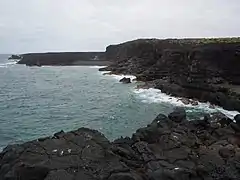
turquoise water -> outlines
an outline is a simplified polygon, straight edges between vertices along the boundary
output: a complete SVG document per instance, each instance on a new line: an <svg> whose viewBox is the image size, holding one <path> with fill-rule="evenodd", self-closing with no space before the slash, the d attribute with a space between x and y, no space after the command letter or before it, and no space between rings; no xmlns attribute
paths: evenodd
<svg viewBox="0 0 240 180"><path fill-rule="evenodd" d="M63 130L67 131L77 129L80 127L87 127L96 129L105 134L105 136L111 140L121 136L130 136L138 128L146 125L150 122L160 113L168 114L176 105L173 100L157 92L147 91L149 92L139 91L136 92L135 88L136 84L132 84L126 85L119 83L115 76L104 76L99 72L97 68L91 67L27 67L23 65L19 65L7 60L7 55L0 55L0 149L9 144L18 143L50 135L58 131ZM187 107L189 116L193 116L206 110L199 108Z"/></svg>
<svg viewBox="0 0 240 180"><path fill-rule="evenodd" d="M53 134L53 133L62 129L66 131L76 129L83 126L96 129L104 133L108 138L113 139L122 136L129 135L141 126L145 125L149 122L160 112L168 112L172 109L173 105L152 105L141 102L131 90L133 85L126 85L120 84L114 77L101 75L97 68L87 67L28 67L21 65L11 64L6 60L6 56L2 57L0 64L0 111L1 115L0 120L0 148L4 147L10 143L18 143Z"/></svg>

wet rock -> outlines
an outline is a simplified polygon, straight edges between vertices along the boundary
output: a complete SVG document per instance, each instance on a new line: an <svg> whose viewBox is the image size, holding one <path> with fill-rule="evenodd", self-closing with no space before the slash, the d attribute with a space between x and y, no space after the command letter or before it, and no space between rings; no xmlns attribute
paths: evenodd
<svg viewBox="0 0 240 180"><path fill-rule="evenodd" d="M184 108L175 108L175 110L171 113L168 115L169 119L170 119L175 122L179 123L185 120L186 120L186 113Z"/></svg>
<svg viewBox="0 0 240 180"><path fill-rule="evenodd" d="M236 124L240 126L240 114L239 114L235 116L234 119L236 122Z"/></svg>
<svg viewBox="0 0 240 180"><path fill-rule="evenodd" d="M190 104L190 99L186 98L182 98L180 99L179 99L183 104L188 105Z"/></svg>
<svg viewBox="0 0 240 180"><path fill-rule="evenodd" d="M127 84L131 83L131 79L129 78L123 77L125 78L123 78L118 82L121 82L125 84Z"/></svg>
<svg viewBox="0 0 240 180"><path fill-rule="evenodd" d="M209 107L211 109L215 109L215 106L212 104L210 104Z"/></svg>
<svg viewBox="0 0 240 180"><path fill-rule="evenodd" d="M212 122L220 123L222 127L230 125L233 121L233 120L228 117L224 114L220 112L215 112L217 113L213 113L212 112L211 117Z"/></svg>
<svg viewBox="0 0 240 180"><path fill-rule="evenodd" d="M196 106L199 104L197 101L191 101L191 105Z"/></svg>

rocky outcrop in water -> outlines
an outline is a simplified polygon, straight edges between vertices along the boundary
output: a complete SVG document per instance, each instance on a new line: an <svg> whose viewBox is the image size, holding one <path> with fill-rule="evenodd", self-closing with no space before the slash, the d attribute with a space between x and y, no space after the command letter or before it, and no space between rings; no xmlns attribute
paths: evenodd
<svg viewBox="0 0 240 180"><path fill-rule="evenodd" d="M121 44L107 47L106 54L106 58L114 63L110 66L99 70L104 71L111 71L116 74L128 74L137 76L137 80L146 82L147 86L160 89L165 93L175 96L197 99L201 101L208 101L212 103L223 107L228 110L236 110L240 111L240 44L240 38L234 38L232 39L170 39L166 40L148 39L142 39Z"/></svg>
<svg viewBox="0 0 240 180"><path fill-rule="evenodd" d="M113 142L109 142L103 135L97 131L83 128L70 132L66 133L62 131L55 134L51 137L43 138L19 145L13 145L6 147L0 155L0 180L76 180L80 179L85 180L168 180L200 180L204 179L213 180L238 180L240 176L240 115L235 117L236 123L230 119L223 115L218 113L210 115L206 115L202 118L194 121L187 121L184 109L178 108L167 116L159 114L153 122L146 127L138 129L131 137L122 138L118 139Z"/></svg>
<svg viewBox="0 0 240 180"><path fill-rule="evenodd" d="M109 65L109 62L105 60L104 52L62 52L60 53L33 53L25 54L21 55L22 59L17 63L20 64L25 64L28 66L37 66L48 65L52 66L81 65Z"/></svg>
<svg viewBox="0 0 240 180"><path fill-rule="evenodd" d="M7 59L12 60L19 60L23 58L19 55L12 55Z"/></svg>
<svg viewBox="0 0 240 180"><path fill-rule="evenodd" d="M129 78L123 77L125 78L123 78L118 82L122 82L123 84L127 84L131 83L131 79Z"/></svg>

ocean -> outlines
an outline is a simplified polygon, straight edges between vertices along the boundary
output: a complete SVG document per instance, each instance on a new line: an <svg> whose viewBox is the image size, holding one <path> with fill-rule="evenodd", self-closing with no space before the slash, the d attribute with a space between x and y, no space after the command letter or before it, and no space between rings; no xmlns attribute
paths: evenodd
<svg viewBox="0 0 240 180"><path fill-rule="evenodd" d="M99 72L97 66L73 66L69 67L65 66L59 67L27 67L23 65L19 65L14 61L7 60L8 55L0 55L0 150L9 144L20 143L42 137L48 136L61 130L69 131L84 127L92 128L98 130L111 140L115 139L122 136L129 136L139 128L145 126L149 123L160 113L167 114L173 110L175 106L185 106L190 120L195 117L207 112L221 111L230 117L234 117L238 112L234 112L226 111L219 107L215 109L210 109L208 103L201 103L197 106L184 105L177 99L164 94L160 90L152 89L136 89L138 82L130 84L122 84L118 82L123 76L109 75L103 75L103 72Z"/></svg>

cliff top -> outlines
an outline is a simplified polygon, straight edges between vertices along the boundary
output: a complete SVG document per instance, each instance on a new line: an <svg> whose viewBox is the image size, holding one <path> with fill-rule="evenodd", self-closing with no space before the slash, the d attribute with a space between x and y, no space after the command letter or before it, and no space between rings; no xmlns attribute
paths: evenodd
<svg viewBox="0 0 240 180"><path fill-rule="evenodd" d="M158 39L154 38L150 39L138 39L126 42L119 44L120 45L124 45L127 43L160 43L158 42L170 44L185 45L197 45L210 44L227 43L225 44L232 43L240 43L240 37L227 37L225 38L187 38L179 39L175 38L163 39Z"/></svg>

